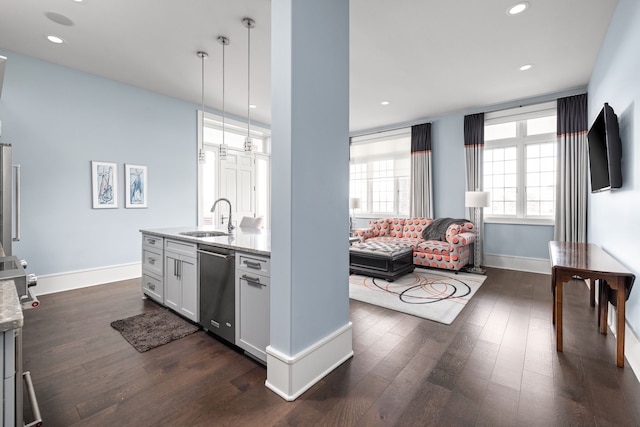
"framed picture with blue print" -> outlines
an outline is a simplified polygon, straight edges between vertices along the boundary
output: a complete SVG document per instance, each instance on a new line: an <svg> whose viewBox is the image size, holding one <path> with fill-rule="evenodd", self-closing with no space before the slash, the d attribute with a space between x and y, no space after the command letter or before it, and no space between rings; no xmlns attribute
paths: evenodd
<svg viewBox="0 0 640 427"><path fill-rule="evenodd" d="M125 208L148 208L148 191L147 166L127 164L125 164L125 187L126 195Z"/></svg>

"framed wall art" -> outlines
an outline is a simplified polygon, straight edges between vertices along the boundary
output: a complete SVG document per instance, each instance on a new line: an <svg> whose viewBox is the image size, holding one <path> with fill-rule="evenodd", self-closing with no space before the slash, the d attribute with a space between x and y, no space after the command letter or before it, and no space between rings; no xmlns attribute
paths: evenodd
<svg viewBox="0 0 640 427"><path fill-rule="evenodd" d="M147 166L137 165L125 164L125 190L127 193L126 197L125 208L147 208L148 183L147 180Z"/></svg>
<svg viewBox="0 0 640 427"><path fill-rule="evenodd" d="M113 208L118 208L117 164L97 161L91 161L92 191L92 205L94 209Z"/></svg>

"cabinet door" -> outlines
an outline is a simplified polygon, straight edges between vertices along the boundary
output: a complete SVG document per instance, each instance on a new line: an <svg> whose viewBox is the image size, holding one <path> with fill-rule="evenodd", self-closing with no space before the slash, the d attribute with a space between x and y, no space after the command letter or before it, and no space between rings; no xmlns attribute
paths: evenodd
<svg viewBox="0 0 640 427"><path fill-rule="evenodd" d="M238 345L248 352L266 362L266 348L269 344L270 340L270 333L269 329L270 325L270 299L269 295L270 281L269 277L239 271L238 274L240 316L239 314L239 334Z"/></svg>
<svg viewBox="0 0 640 427"><path fill-rule="evenodd" d="M170 308L179 311L181 304L182 287L181 285L179 273L179 267L180 260L179 256L171 253L165 253L165 272L164 276L165 286L165 305Z"/></svg>
<svg viewBox="0 0 640 427"><path fill-rule="evenodd" d="M188 318L194 321L198 322L198 310L199 306L198 295L197 270L197 262L195 258L185 258L182 259L180 270L180 277L182 288L180 312Z"/></svg>

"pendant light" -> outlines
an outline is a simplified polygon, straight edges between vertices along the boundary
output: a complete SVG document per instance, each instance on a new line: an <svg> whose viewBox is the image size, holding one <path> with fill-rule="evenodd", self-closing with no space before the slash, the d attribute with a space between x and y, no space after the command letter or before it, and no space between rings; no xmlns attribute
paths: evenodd
<svg viewBox="0 0 640 427"><path fill-rule="evenodd" d="M206 159L205 153L203 148L204 140L204 131L205 127L204 116L205 105L204 104L205 82L205 60L208 56L207 52L202 51L198 51L197 54L201 61L201 74L202 78L201 85L201 120L202 132L201 137L199 143L198 156L198 160L200 163L204 163Z"/></svg>
<svg viewBox="0 0 640 427"><path fill-rule="evenodd" d="M219 156L221 160L226 160L227 156L227 146L225 143L225 48L230 42L228 38L224 36L218 36L217 40L222 46L222 107L223 111L222 118L222 143L219 148Z"/></svg>
<svg viewBox="0 0 640 427"><path fill-rule="evenodd" d="M243 25L247 28L248 32L248 60L247 85L248 89L247 104L247 117L248 121L247 126L247 135L244 144L244 151L248 152L252 152L252 143L250 133L250 123L251 125L250 114L251 105L250 102L250 79L251 75L250 73L251 69L250 65L251 55L251 39L250 37L251 29L255 27L255 21L250 18L244 18L242 21Z"/></svg>

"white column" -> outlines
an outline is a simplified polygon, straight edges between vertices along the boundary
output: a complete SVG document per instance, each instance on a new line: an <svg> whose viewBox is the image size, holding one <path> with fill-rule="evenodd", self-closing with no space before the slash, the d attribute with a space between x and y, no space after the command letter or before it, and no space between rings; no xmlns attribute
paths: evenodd
<svg viewBox="0 0 640 427"><path fill-rule="evenodd" d="M267 349L267 386L287 400L293 400L331 371L353 355L348 300L348 201L349 171L348 159L349 105L349 0L272 0L272 181L271 304L270 345Z"/></svg>

